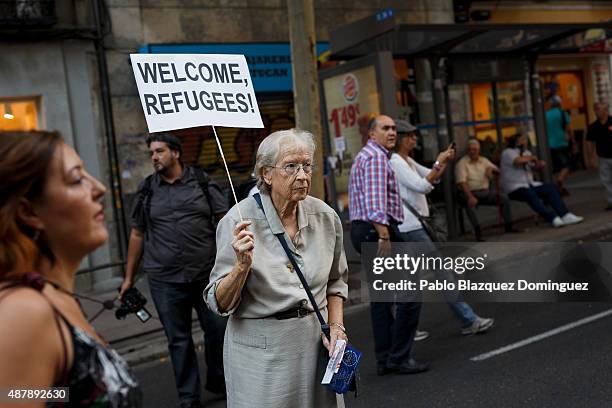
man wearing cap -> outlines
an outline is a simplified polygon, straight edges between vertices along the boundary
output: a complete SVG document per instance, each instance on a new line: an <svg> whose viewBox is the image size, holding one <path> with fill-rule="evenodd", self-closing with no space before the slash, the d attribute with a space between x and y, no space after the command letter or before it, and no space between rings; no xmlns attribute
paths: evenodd
<svg viewBox="0 0 612 408"><path fill-rule="evenodd" d="M568 191L564 187L564 183L569 174L570 170L569 145L575 146L575 141L570 128L570 116L562 108L562 99L557 94L550 98L551 107L546 112L546 126L553 167L553 172L557 174L557 188L562 195L569 195Z"/></svg>
<svg viewBox="0 0 612 408"><path fill-rule="evenodd" d="M390 150L395 146L397 136L395 121L387 115L380 115L371 120L368 127L368 141L356 156L350 172L349 185L349 214L351 222L351 241L357 252L361 253L361 243L377 243L379 256L389 256L391 252L391 242L403 242L397 225L405 219L395 173L389 163ZM371 313L378 375L385 375L391 372L411 374L425 371L429 368L428 364L415 361L410 355L416 332L421 308L421 302L371 302Z"/></svg>
<svg viewBox="0 0 612 408"><path fill-rule="evenodd" d="M477 241L483 241L481 229L474 208L479 205L501 205L504 220L505 232L517 232L512 225L510 210L510 202L508 196L498 191L497 182L490 183L492 179L496 179L500 174L499 168L486 158L480 155L480 142L474 138L468 139L467 152L457 163L455 167L456 182L459 188L459 200L464 206L469 220L474 230L475 236Z"/></svg>

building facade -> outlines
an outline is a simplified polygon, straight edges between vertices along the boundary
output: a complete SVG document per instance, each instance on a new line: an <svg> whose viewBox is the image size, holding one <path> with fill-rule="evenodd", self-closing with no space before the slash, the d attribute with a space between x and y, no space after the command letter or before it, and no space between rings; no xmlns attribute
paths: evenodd
<svg viewBox="0 0 612 408"><path fill-rule="evenodd" d="M82 268L116 263L125 259L125 249L119 238L129 218L130 204L139 182L152 171L144 141L147 129L129 59L130 53L157 52L196 52L243 53L247 56L265 129L218 129L235 185L247 178L252 170L253 156L260 140L272 131L294 126L293 99L286 0L44 0L27 2L0 0L0 22L13 21L0 27L0 129L58 129L81 155L90 171L110 186L108 216L111 242L89 258ZM470 17L486 17L485 23L511 23L592 22L612 19L612 4L605 1L478 1L436 0L331 2L315 1L317 39L320 53L327 51L330 32L344 25L391 8L396 22L409 24L454 23L459 3L467 3ZM473 136L485 141L502 139L519 130L533 132L526 79L497 83L495 93L504 122L501 130L491 123L493 90L490 84L451 85L448 96L454 135L461 149L468 137ZM537 66L545 89L558 89L563 94L577 131L594 119L592 102L610 97L610 55L606 40L602 48L584 48L579 54L541 57ZM431 69L425 61L395 58L393 71L400 116L411 119L420 125L423 138L422 160L430 161L438 150ZM210 128L203 127L177 131L185 146L185 162L201 164L214 178L227 185L219 154ZM103 289L116 286L122 272L118 266L83 275L80 281L83 288ZM51 19L41 19L42 9L17 7L24 3L52 8ZM6 113L17 113L13 119L4 119ZM103 45L103 58L95 50ZM586 166L595 164L585 155ZM108 88L104 83L107 70ZM474 19L468 24L480 24Z"/></svg>
<svg viewBox="0 0 612 408"><path fill-rule="evenodd" d="M108 165L101 108L101 95L99 83L99 66L95 51L96 32L92 10L87 1L3 1L0 5L0 138L3 131L55 130L60 132L67 143L75 148L82 157L90 173L108 185ZM104 270L96 273L80 275L77 280L77 286L83 290L109 288L108 284L113 275L113 270ZM92 253L81 265L83 269L110 263L114 256L113 243L109 243ZM112 220L112 208L109 204L106 218ZM111 221L108 226L113 230L115 223Z"/></svg>

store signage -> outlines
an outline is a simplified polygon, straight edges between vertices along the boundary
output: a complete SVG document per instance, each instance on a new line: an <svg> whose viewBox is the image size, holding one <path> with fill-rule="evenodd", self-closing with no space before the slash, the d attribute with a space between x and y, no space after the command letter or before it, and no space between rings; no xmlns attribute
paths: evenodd
<svg viewBox="0 0 612 408"><path fill-rule="evenodd" d="M190 54L131 54L130 58L149 132L155 132L209 125L218 126L248 128L264 128L259 111L251 78L244 55Z"/></svg>
<svg viewBox="0 0 612 408"><path fill-rule="evenodd" d="M241 54L245 56L250 72L254 87L256 92L293 92L291 57L290 43L235 43L233 44L170 44L148 45L140 48L139 53L204 54ZM317 43L317 56L329 49L329 45L325 43Z"/></svg>
<svg viewBox="0 0 612 408"><path fill-rule="evenodd" d="M359 91L359 87L357 78L352 73L348 73L344 78L343 83L343 93L344 97L347 102L351 102L355 100L358 95Z"/></svg>
<svg viewBox="0 0 612 408"><path fill-rule="evenodd" d="M341 211L348 203L348 179L353 159L363 146L367 137L367 126L369 119L380 112L380 96L376 76L376 69L374 65L370 65L330 77L323 80L323 86L329 133L332 140L331 146L333 155L339 160L334 160L336 191L338 198L338 205Z"/></svg>

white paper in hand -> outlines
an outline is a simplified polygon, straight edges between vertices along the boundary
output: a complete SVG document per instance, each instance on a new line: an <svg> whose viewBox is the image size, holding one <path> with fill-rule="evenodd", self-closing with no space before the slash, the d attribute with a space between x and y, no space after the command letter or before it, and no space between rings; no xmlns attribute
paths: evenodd
<svg viewBox="0 0 612 408"><path fill-rule="evenodd" d="M338 370L342 361L344 355L344 351L346 346L346 340L337 340L331 357L328 362L324 376L322 380L321 384L329 384L331 381L333 376Z"/></svg>

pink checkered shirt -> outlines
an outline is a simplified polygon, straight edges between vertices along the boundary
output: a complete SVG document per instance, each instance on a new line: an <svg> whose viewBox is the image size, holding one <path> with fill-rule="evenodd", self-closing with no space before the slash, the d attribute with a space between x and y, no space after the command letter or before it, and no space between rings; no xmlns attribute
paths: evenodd
<svg viewBox="0 0 612 408"><path fill-rule="evenodd" d="M351 221L358 220L388 225L391 219L399 223L403 221L403 209L396 178L388 157L388 150L370 139L357 155L351 169L349 183L349 216Z"/></svg>

